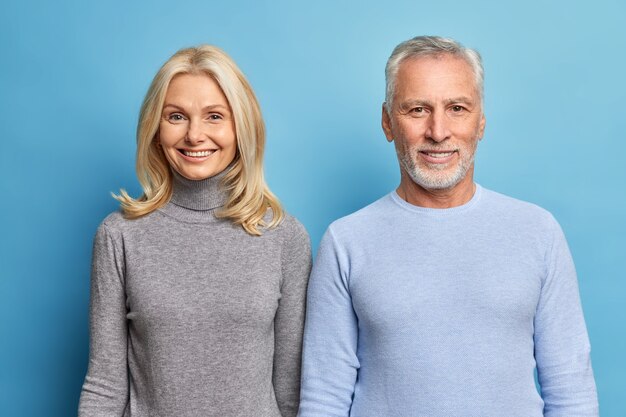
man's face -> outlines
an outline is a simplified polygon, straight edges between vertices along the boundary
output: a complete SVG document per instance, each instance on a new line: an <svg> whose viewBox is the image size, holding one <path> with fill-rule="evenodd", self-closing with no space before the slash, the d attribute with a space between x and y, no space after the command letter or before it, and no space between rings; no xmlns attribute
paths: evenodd
<svg viewBox="0 0 626 417"><path fill-rule="evenodd" d="M445 54L437 57L426 57L410 58L401 63L397 74L395 92L392 106L388 113L383 106L383 128L388 141L394 141L401 168L418 185L427 190L440 190L451 189L468 176L472 180L474 155L478 141L482 138L485 124L479 92L476 87L475 77L469 64L460 58Z"/></svg>

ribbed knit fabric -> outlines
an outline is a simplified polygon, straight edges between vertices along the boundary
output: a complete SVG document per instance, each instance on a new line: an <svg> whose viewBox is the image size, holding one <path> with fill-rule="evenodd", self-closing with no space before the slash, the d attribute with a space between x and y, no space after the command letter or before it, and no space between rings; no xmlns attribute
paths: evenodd
<svg viewBox="0 0 626 417"><path fill-rule="evenodd" d="M477 187L474 197L462 206L446 209L419 208L406 202L394 192L363 209L332 224L323 238L310 280L304 343L300 417L479 417L598 416L595 385L590 362L590 349L580 303L574 266L561 229L551 215L541 208ZM535 364L543 394L537 392L534 379Z"/></svg>
<svg viewBox="0 0 626 417"><path fill-rule="evenodd" d="M242 417L259 416L268 417L295 416L299 398L300 359L306 288L310 266L310 245L308 235L300 223L289 215L277 228L265 230L261 236L252 236L228 220L216 218L215 211L224 204L226 195L220 185L223 174L201 181L190 181L175 173L173 198L163 208L139 219L126 220L118 212L108 216L99 228L95 237L91 288L89 369L84 383L79 406L79 416L112 416L178 417L189 416Z"/></svg>

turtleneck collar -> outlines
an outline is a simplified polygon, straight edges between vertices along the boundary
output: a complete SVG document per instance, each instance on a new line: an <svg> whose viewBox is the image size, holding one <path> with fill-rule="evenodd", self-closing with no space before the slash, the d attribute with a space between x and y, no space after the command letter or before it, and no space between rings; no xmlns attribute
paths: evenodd
<svg viewBox="0 0 626 417"><path fill-rule="evenodd" d="M184 177L174 170L172 170L173 176L173 191L171 199L171 203L184 208L196 211L202 211L213 210L224 205L228 196L226 191L222 185L222 181L229 168L228 168L214 176L201 180L191 180Z"/></svg>

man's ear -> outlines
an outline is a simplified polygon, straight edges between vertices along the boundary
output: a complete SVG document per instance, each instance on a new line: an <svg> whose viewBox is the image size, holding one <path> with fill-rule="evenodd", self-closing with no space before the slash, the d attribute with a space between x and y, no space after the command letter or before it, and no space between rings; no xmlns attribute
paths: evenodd
<svg viewBox="0 0 626 417"><path fill-rule="evenodd" d="M479 123L479 129L478 136L479 140L482 140L483 137L486 124L486 119L484 115L485 114L483 114Z"/></svg>
<svg viewBox="0 0 626 417"><path fill-rule="evenodd" d="M390 115L387 108L387 103L383 103L382 106L382 112L381 125L388 142L392 142L393 140L393 136L391 128L391 120Z"/></svg>

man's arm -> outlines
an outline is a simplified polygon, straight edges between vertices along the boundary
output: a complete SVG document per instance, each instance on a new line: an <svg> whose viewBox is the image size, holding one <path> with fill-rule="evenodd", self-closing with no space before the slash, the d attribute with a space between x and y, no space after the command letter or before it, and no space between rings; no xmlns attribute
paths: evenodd
<svg viewBox="0 0 626 417"><path fill-rule="evenodd" d="M596 390L590 359L590 347L579 296L576 274L573 262L563 232L554 220L552 246L546 257L546 276L543 284L535 318L535 355L539 382L544 402L544 416L549 417L597 417L599 413Z"/></svg>
<svg viewBox="0 0 626 417"><path fill-rule="evenodd" d="M307 309L304 339L301 396L299 417L347 417L350 411L359 362L356 354L358 334L358 325L351 299L346 254L342 252L333 236L330 227L322 240L309 283L307 299Z"/></svg>

